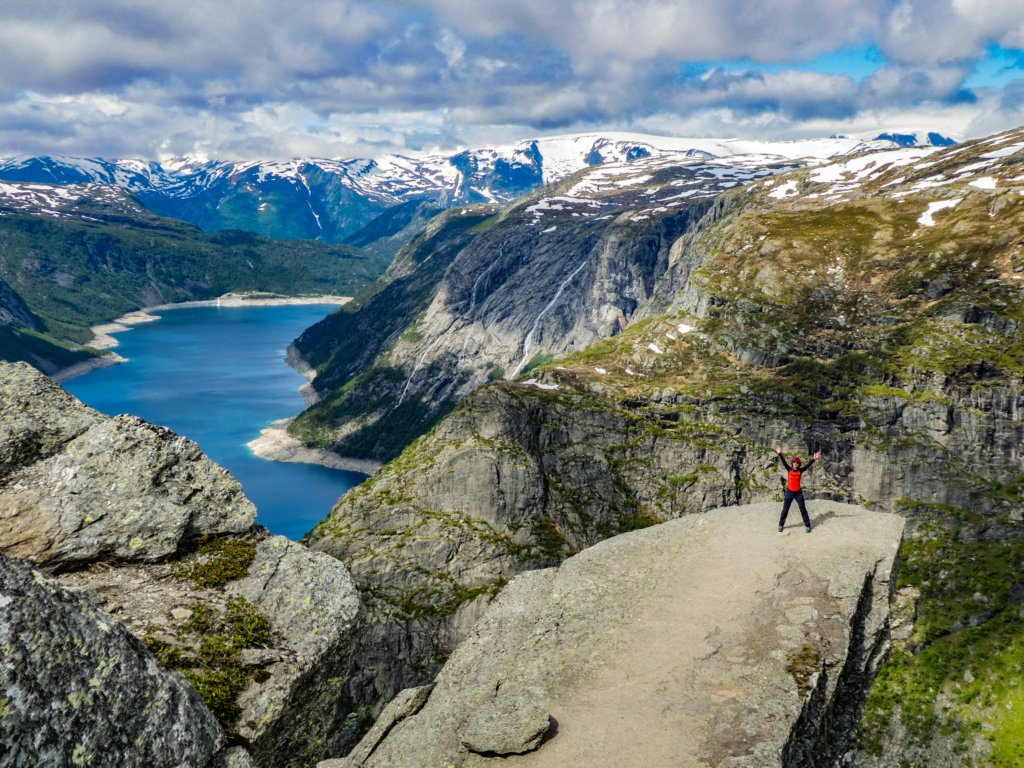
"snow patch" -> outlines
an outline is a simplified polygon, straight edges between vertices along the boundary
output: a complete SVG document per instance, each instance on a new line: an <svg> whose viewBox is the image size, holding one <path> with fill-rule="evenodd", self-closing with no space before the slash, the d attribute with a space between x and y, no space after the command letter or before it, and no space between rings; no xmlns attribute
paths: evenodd
<svg viewBox="0 0 1024 768"><path fill-rule="evenodd" d="M796 181L791 180L783 184L776 189L769 193L769 197L777 199L781 199L798 194Z"/></svg>
<svg viewBox="0 0 1024 768"><path fill-rule="evenodd" d="M983 159L1000 159L1015 154L1022 149L1024 149L1024 143L1017 143L1007 147L983 154L979 157Z"/></svg>
<svg viewBox="0 0 1024 768"><path fill-rule="evenodd" d="M946 200L934 202L929 204L927 209L917 220L920 225L930 227L935 225L934 214L942 210L955 208L964 198L956 198L954 199Z"/></svg>
<svg viewBox="0 0 1024 768"><path fill-rule="evenodd" d="M656 354L661 355L665 353L657 344L652 343L648 345L647 349L655 353Z"/></svg>
<svg viewBox="0 0 1024 768"><path fill-rule="evenodd" d="M524 381L524 385L528 385L533 386L539 389L551 391L552 390L559 390L559 385L555 384L549 384L543 383L533 378Z"/></svg>
<svg viewBox="0 0 1024 768"><path fill-rule="evenodd" d="M997 188L998 184L996 179L992 177L982 177L969 182L968 186L986 190L993 190Z"/></svg>

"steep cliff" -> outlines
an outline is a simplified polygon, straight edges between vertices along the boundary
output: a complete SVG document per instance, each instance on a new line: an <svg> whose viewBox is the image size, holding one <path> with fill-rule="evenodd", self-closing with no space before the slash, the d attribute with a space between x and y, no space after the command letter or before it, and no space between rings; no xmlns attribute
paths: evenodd
<svg viewBox="0 0 1024 768"><path fill-rule="evenodd" d="M203 455L193 442L130 416L108 418L80 403L29 365L0 363L0 552L56 573L59 586L4 558L0 570L46 588L14 586L19 602L0 584L0 628L9 663L0 663L0 724L18 751L6 765L209 765L228 743L246 747L231 757L260 766L302 766L348 748L360 731L358 707L338 692L351 671L362 606L350 576L340 561L254 527L255 510L233 478ZM102 606L106 618L90 618L86 605ZM159 669L156 660L189 680ZM48 661L44 647L59 655ZM48 707L61 715L50 719Z"/></svg>
<svg viewBox="0 0 1024 768"><path fill-rule="evenodd" d="M782 536L774 530L775 504L724 509L616 537L566 560L560 567L516 576L441 670L429 694L399 713L395 704L381 718L391 731L374 730L345 761L321 763L321 768L348 766L592 766L596 768L631 765L790 767L839 765L854 746L857 719L874 672L888 648L890 597L904 522L900 517L833 502L819 504L816 534L808 538L799 527Z"/></svg>
<svg viewBox="0 0 1024 768"><path fill-rule="evenodd" d="M312 444L348 455L388 459L446 413L464 395L488 381L513 377L550 359L621 331L652 296L655 283L668 268L670 246L696 223L724 190L796 166L770 157L742 157L718 160L646 158L584 171L506 206L458 211L432 222L428 232L403 253L382 280L379 294L310 329L295 342L298 350L319 371L315 385L325 397L292 424L292 433Z"/></svg>
<svg viewBox="0 0 1024 768"><path fill-rule="evenodd" d="M720 198L701 221L674 242L650 296L625 332L532 371L528 379L482 387L370 482L349 494L312 536L311 544L348 562L372 613L406 627L393 685L422 683L461 634L456 628L514 573L558 561L616 532L726 504L767 501L780 496L771 444L780 440L790 451L826 454L810 475L812 496L854 502L904 515L910 524L900 585L918 622L900 640L869 700L862 736L863 753L926 763L940 731L952 735L938 765L960 765L971 756L1013 754L1019 721L1006 713L1019 681L1020 583L1012 565L1022 561L1024 355L1021 341L1024 216L1020 185L1024 132L1012 132L947 150L914 150L858 156L754 184Z"/></svg>

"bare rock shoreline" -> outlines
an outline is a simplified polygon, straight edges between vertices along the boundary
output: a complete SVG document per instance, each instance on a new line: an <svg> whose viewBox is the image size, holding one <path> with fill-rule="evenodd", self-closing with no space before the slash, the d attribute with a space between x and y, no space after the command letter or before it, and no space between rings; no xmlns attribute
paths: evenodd
<svg viewBox="0 0 1024 768"><path fill-rule="evenodd" d="M247 444L254 454L268 460L299 463L311 463L337 469L359 472L370 475L375 474L382 465L375 461L341 456L328 450L309 447L286 431L291 419L282 419L261 430L261 436Z"/></svg>

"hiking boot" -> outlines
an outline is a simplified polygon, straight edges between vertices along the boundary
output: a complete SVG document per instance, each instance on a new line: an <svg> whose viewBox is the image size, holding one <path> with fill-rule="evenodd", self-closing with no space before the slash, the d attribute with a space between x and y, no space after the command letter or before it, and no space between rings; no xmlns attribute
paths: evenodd
<svg viewBox="0 0 1024 768"><path fill-rule="evenodd" d="M807 526L805 526L805 532L807 533L811 533L812 529L813 528L809 525Z"/></svg>
<svg viewBox="0 0 1024 768"><path fill-rule="evenodd" d="M784 528L784 526L783 525L779 525L778 528L778 532L783 532Z"/></svg>

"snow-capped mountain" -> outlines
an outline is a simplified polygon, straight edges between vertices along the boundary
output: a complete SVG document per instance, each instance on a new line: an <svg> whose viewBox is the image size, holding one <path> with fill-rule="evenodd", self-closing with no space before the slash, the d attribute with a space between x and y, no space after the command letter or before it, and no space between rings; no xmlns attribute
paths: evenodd
<svg viewBox="0 0 1024 768"><path fill-rule="evenodd" d="M674 138L622 133L593 133L525 140L509 146L468 150L449 155L387 155L372 159L313 159L235 162L179 160L165 161L84 159L69 157L0 157L0 181L56 185L105 184L127 190L151 211L193 223L207 230L244 229L282 239L318 239L330 242L344 241L389 208L408 202L422 202L444 207L476 202L505 202L544 184L563 179L589 166L651 158L677 159L752 156L763 162L794 161L813 165L830 157L872 149L947 141L937 134L884 134L872 140L847 137L792 141L769 141Z"/></svg>
<svg viewBox="0 0 1024 768"><path fill-rule="evenodd" d="M138 218L153 215L146 211L122 188L109 184L93 183L71 184L49 184L14 182L0 182L0 216L9 215L13 213L41 215L62 219L96 219L97 213L105 216L116 215Z"/></svg>

